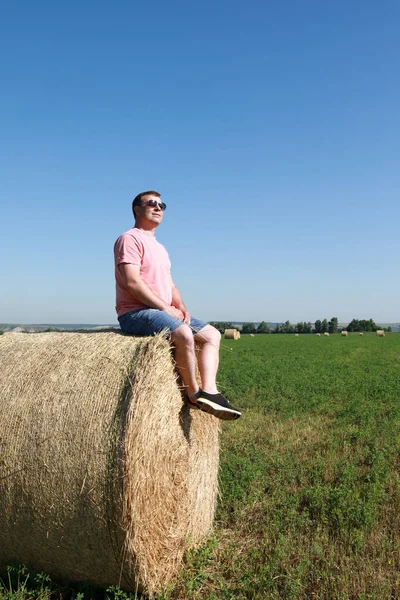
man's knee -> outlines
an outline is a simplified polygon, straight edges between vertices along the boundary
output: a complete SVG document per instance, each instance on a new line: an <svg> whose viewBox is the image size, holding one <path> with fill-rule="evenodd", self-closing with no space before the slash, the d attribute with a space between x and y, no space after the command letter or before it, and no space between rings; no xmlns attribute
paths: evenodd
<svg viewBox="0 0 400 600"><path fill-rule="evenodd" d="M215 345L219 346L221 338L221 334L213 325L208 325L202 329L195 337L196 341L202 343L211 343Z"/></svg>
<svg viewBox="0 0 400 600"><path fill-rule="evenodd" d="M173 342L177 345L186 345L193 346L194 344L193 335L191 330L189 326L185 324L180 325L175 331L171 333L171 338Z"/></svg>
<svg viewBox="0 0 400 600"><path fill-rule="evenodd" d="M210 333L211 339L214 343L218 343L219 346L221 338L221 333L213 326L210 325Z"/></svg>

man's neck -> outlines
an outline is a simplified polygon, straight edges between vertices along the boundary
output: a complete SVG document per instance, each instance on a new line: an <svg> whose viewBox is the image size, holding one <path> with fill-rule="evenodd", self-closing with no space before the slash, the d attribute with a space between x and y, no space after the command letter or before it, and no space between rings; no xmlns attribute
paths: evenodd
<svg viewBox="0 0 400 600"><path fill-rule="evenodd" d="M135 222L134 228L142 231L148 235L153 236L155 236L155 230L157 226L158 225L144 223L142 222Z"/></svg>

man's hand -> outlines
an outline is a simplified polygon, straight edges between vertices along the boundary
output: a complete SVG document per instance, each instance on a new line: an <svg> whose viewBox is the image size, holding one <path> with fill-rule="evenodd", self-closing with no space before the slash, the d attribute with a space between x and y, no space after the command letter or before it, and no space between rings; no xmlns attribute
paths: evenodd
<svg viewBox="0 0 400 600"><path fill-rule="evenodd" d="M184 319L183 319L185 324L190 325L191 317L189 311L185 308L182 310Z"/></svg>
<svg viewBox="0 0 400 600"><path fill-rule="evenodd" d="M173 317L182 321L184 321L184 315L182 311L177 308L173 306L169 306L165 308L164 311L165 312Z"/></svg>
<svg viewBox="0 0 400 600"><path fill-rule="evenodd" d="M190 326L190 321L191 319L190 314L187 310L183 302L179 292L177 288L173 282L172 287L172 306L176 308L182 315L181 320L186 324Z"/></svg>

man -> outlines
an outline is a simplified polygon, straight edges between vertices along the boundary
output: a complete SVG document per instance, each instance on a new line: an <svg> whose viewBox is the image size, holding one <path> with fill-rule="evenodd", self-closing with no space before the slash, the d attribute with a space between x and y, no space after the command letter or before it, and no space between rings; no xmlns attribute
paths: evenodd
<svg viewBox="0 0 400 600"><path fill-rule="evenodd" d="M216 378L219 360L220 333L213 327L205 322L192 317L184 304L180 294L171 277L170 269L171 265L167 251L156 239L155 231L162 221L166 205L160 201L160 193L153 191L147 191L136 196L132 203L132 209L136 225L117 239L114 248L116 284L116 308L121 328L124 333L142 336L152 336L164 330L168 330L175 349L176 365L185 388L189 404L224 420L231 420L241 417L240 411L232 406L219 392L216 386ZM196 377L196 363L195 342L200 344L198 363L202 387L199 388Z"/></svg>

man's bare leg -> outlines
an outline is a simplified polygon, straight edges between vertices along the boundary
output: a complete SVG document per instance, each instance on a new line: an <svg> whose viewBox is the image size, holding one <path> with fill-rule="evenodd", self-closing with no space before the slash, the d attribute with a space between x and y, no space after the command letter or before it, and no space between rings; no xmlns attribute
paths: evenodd
<svg viewBox="0 0 400 600"><path fill-rule="evenodd" d="M221 335L213 326L207 325L194 335L194 340L202 345L198 355L198 362L202 383L202 387L196 396L196 405L202 410L224 420L230 420L239 418L241 414L240 410L233 407L227 399L223 395L219 393L216 384L216 378L219 362L219 348Z"/></svg>
<svg viewBox="0 0 400 600"><path fill-rule="evenodd" d="M199 388L196 378L196 363L195 346L193 338L193 334L188 325L182 324L171 334L171 338L175 346L175 358L176 366L186 390L188 394L197 392Z"/></svg>
<svg viewBox="0 0 400 600"><path fill-rule="evenodd" d="M239 418L241 414L239 410L234 408L216 389L216 375L218 367L220 333L211 326L207 326L194 336L191 330L187 325L181 325L170 335L176 347L175 354L176 365L188 394L188 401L196 407L221 419L228 420ZM194 337L202 344L198 359L202 382L202 386L208 385L209 389L199 389L196 378L196 362Z"/></svg>
<svg viewBox="0 0 400 600"><path fill-rule="evenodd" d="M207 325L198 332L194 337L195 341L201 344L201 348L198 354L198 363L202 385L202 389L210 393L217 393L216 377L219 363L219 351L221 335L217 329L210 325Z"/></svg>

